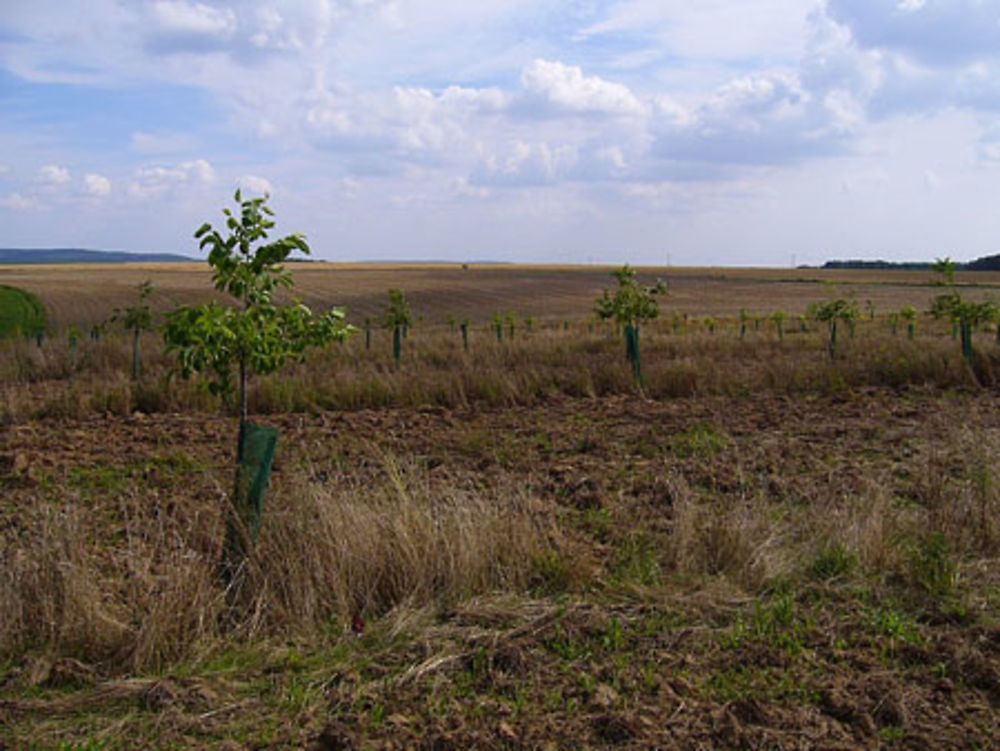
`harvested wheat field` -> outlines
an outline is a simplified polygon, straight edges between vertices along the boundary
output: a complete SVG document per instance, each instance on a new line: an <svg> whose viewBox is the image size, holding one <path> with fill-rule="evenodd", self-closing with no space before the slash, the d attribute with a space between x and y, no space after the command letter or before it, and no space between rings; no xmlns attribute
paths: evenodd
<svg viewBox="0 0 1000 751"><path fill-rule="evenodd" d="M612 284L611 267L433 264L386 265L377 264L293 263L296 294L312 307L345 306L354 324L381 315L388 288L404 288L414 310L430 324L444 324L449 315L485 323L497 311L548 320L579 319L589 315L596 295ZM802 314L809 303L837 294L850 294L864 307L869 302L882 314L908 303L925 310L937 289L926 272L799 269L751 269L642 268L643 278L663 277L669 284L669 303L664 310L679 310L691 316L734 317L744 308L762 314L781 309L791 314ZM176 264L83 264L0 266L0 283L18 287L42 297L56 329L72 325L87 327L106 319L114 309L134 304L138 284L147 279L153 282L152 306L160 311L206 299L211 288L210 268L204 263ZM957 283L970 289L975 297L1000 294L1000 272L958 272Z"/></svg>
<svg viewBox="0 0 1000 751"><path fill-rule="evenodd" d="M154 333L144 334L141 376L131 378L131 339L118 330L68 348L62 327L92 324L133 299L139 281L153 279L156 309L204 297L208 274L190 268L6 269L0 282L35 293L50 311L51 335L44 341L5 341L0 383L0 748L438 749L712 749L997 748L1000 732L1000 482L995 457L1000 446L1000 346L989 326L972 331L973 356L965 360L948 324L920 315L911 334L891 313L908 304L925 311L938 290L919 275L799 271L642 270L669 280L660 319L642 327L642 386L635 383L616 327L592 321L593 300L610 281L607 268L342 268L296 266L297 288L307 302L331 299L351 307L354 324L378 316L388 287L403 287L419 321L408 333L396 368L387 331L375 327L250 384L250 411L281 434L259 535L237 587L224 585L218 574L235 445L235 419L205 390L171 375L172 360ZM799 315L835 293L858 299L862 315L832 348L825 323ZM959 274L962 294L982 299L1000 278ZM447 316L471 319L466 343ZM496 330L490 319L497 310L516 312Z"/></svg>

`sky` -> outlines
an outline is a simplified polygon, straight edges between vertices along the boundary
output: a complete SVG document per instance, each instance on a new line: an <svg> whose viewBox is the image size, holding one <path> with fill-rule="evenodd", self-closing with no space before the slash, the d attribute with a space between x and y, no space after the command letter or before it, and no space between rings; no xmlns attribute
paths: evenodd
<svg viewBox="0 0 1000 751"><path fill-rule="evenodd" d="M281 234L304 231L316 257L328 260L435 260L634 264L784 266L847 258L926 260L946 256L965 261L1000 250L1000 0L201 0L1 0L0 5L0 247L70 247L199 254L192 232L206 220L218 225L238 186L245 195L269 194Z"/></svg>

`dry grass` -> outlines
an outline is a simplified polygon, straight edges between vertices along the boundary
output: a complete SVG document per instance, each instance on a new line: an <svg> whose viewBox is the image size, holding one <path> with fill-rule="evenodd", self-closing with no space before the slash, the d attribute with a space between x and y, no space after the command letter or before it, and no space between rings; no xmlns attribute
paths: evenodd
<svg viewBox="0 0 1000 751"><path fill-rule="evenodd" d="M319 483L303 475L274 494L260 542L247 564L239 591L226 592L216 576L221 535L220 506L177 509L172 505L152 503L136 488L108 517L71 503L36 507L2 532L2 576L0 580L0 654L9 659L30 648L102 665L105 671L149 671L193 657L222 640L253 641L275 636L309 636L344 627L355 613L370 618L412 603L445 605L470 596L498 590L518 592L543 581L552 557L566 554L559 531L531 499L512 487L492 492L471 492L450 478L431 485L417 467L383 454L381 466L361 483L355 478L332 476Z"/></svg>
<svg viewBox="0 0 1000 751"><path fill-rule="evenodd" d="M582 323L535 325L530 333L520 321L512 341L506 329L499 343L491 326L471 329L468 350L463 349L459 333L444 326L417 326L404 341L401 370L393 368L389 333L380 329L371 331L371 349L366 349L363 333L273 377L252 379L249 399L253 413L276 413L397 406L401 407L528 404L555 395L591 397L636 393L637 389L613 326ZM676 330L670 321L659 321L642 329L643 394L654 399L715 395L738 396L753 393L837 393L865 387L902 387L931 385L942 388L993 387L1000 371L1000 350L991 331L976 333L976 363L971 370L962 359L945 325L923 320L915 340L891 334L884 320L860 322L856 338L842 337L836 359L827 356L825 331L812 324L808 332L790 331L781 342L766 324L740 338L736 321L720 321L713 334L691 320ZM220 405L195 383L172 378L172 362L158 337L149 334L142 339L143 379L131 381L131 339L118 331L97 341L81 341L73 352L65 341L48 339L40 349L33 341L0 341L0 423L17 423L38 417L79 418L88 415L217 410Z"/></svg>
<svg viewBox="0 0 1000 751"><path fill-rule="evenodd" d="M383 312L388 288L404 288L415 314L432 324L444 324L450 314L482 325L498 310L534 316L536 320L579 320L591 315L594 298L612 282L610 267L585 266L472 265L464 270L460 264L405 265L306 263L292 265L298 295L308 304L322 310L332 305L347 306L350 320L358 325L367 317L376 318ZM764 315L780 308L790 314L803 314L808 304L831 295L853 296L863 305L870 300L881 315L910 303L919 310L928 309L932 297L940 292L927 272L897 272L755 269L642 268L642 279L665 278L671 287L664 309L696 316L735 317L741 308ZM148 278L154 284L150 305L160 313L179 305L207 300L213 293L207 263L159 264L16 266L0 266L0 282L34 292L46 306L54 332L75 324L83 330L110 317L113 309L135 304L138 285ZM1000 272L964 272L957 275L957 283L971 286L966 295L977 298L1000 289Z"/></svg>

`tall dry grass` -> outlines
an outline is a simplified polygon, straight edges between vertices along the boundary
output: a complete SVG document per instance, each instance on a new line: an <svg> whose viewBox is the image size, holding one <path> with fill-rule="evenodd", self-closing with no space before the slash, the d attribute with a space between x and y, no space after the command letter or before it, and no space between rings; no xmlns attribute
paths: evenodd
<svg viewBox="0 0 1000 751"><path fill-rule="evenodd" d="M275 376L251 379L250 410L259 413L300 412L315 409L355 409L359 408L528 404L552 395L592 398L638 391L614 327L576 322L567 329L558 322L497 341L492 329L482 326L471 331L468 352L463 348L459 334L444 327L413 329L403 343L402 366L394 370L388 331L373 331L371 349L365 349L363 333L343 345L312 353L308 360ZM827 355L825 330L791 331L780 342L769 326L740 338L734 323L720 324L714 333L690 322L674 333L670 321L660 321L642 329L643 394L655 399L716 395L736 396L758 392L827 394L865 387L934 386L947 389L996 385L1000 371L1000 349L990 332L976 334L976 361L970 369L944 325L923 324L915 340L891 334L884 321L862 322L854 339L842 334L836 358ZM156 336L143 339L143 378L131 380L130 338L116 332L97 342L81 341L74 354L63 341L52 339L39 348L31 341L0 342L0 423L20 422L38 417L82 417L88 414L219 410L221 405L194 382L185 382L171 376L172 361Z"/></svg>
<svg viewBox="0 0 1000 751"><path fill-rule="evenodd" d="M222 531L221 505L172 511L137 492L108 514L72 504L37 505L0 533L0 656L11 658L28 649L85 660L109 671L145 671L194 657L218 643L339 631L355 613L367 617L412 604L445 606L461 598L494 591L521 591L541 584L552 556L568 555L559 529L530 496L517 487L472 491L462 478L429 479L426 469L383 454L381 468L363 481L338 474L318 483L301 474L272 495L259 543L246 565L238 591L226 590L217 577Z"/></svg>
<svg viewBox="0 0 1000 751"><path fill-rule="evenodd" d="M902 496L882 470L853 470L858 474L849 491L828 478L816 477L811 487L793 500L781 500L759 493L735 497L730 494L708 497L689 486L681 474L667 478L672 502L667 532L659 538L664 570L672 576L697 581L717 578L750 593L759 593L779 582L808 578L853 580L876 595L897 588L920 609L954 605L947 597L966 569L971 581L982 563L999 559L1000 550L1000 474L993 458L1000 447L993 432L976 426L975 415L963 415L942 428L937 441L921 446L910 459L909 467L917 477L911 492ZM921 565L955 570L951 582L930 582Z"/></svg>

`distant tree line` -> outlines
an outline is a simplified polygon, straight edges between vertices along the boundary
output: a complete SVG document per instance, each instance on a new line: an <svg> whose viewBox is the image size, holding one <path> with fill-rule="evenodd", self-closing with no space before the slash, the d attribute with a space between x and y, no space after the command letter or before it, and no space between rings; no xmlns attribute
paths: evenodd
<svg viewBox="0 0 1000 751"><path fill-rule="evenodd" d="M826 269L856 269L879 270L906 270L929 271L933 270L934 262L893 262L881 260L856 260L839 260L827 261L821 268ZM1000 271L1000 254L982 257L967 263L955 262L955 269L961 271Z"/></svg>

